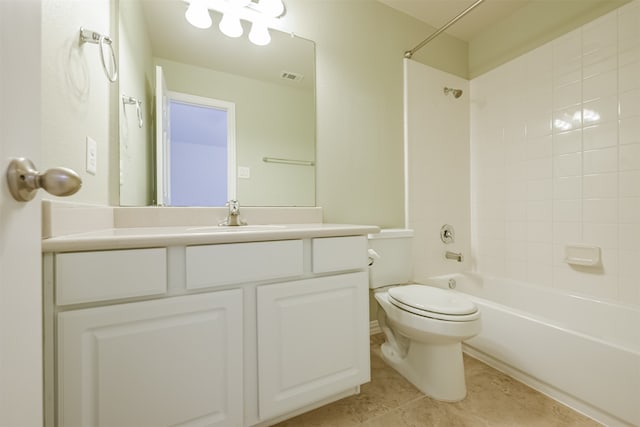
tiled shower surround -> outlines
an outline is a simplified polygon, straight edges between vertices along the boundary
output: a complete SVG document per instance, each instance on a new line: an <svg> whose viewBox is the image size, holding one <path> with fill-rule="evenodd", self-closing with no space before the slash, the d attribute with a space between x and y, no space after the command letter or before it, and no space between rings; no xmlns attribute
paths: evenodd
<svg viewBox="0 0 640 427"><path fill-rule="evenodd" d="M471 81L471 198L472 248L476 270L484 274L507 277L539 285L640 306L640 0L636 0L600 18ZM564 261L565 244L580 243L598 245L602 251L602 265L598 267L572 267Z"/></svg>

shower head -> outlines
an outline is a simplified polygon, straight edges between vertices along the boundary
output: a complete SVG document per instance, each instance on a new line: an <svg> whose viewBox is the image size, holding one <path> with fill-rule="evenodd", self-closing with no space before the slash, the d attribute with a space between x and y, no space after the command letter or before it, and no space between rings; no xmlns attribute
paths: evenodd
<svg viewBox="0 0 640 427"><path fill-rule="evenodd" d="M457 89L445 87L444 90L444 94L446 95L450 93L454 94L453 95L456 99L462 96L463 92L461 89Z"/></svg>

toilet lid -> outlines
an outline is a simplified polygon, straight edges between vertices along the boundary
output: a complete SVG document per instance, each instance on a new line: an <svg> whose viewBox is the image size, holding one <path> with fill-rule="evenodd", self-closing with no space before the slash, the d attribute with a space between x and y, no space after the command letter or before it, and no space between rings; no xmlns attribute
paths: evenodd
<svg viewBox="0 0 640 427"><path fill-rule="evenodd" d="M464 316L478 312L476 305L470 300L454 292L432 287L421 285L407 285L405 286L400 286L389 289L388 293L394 303L398 303L416 310L432 313L444 314L451 316Z"/></svg>

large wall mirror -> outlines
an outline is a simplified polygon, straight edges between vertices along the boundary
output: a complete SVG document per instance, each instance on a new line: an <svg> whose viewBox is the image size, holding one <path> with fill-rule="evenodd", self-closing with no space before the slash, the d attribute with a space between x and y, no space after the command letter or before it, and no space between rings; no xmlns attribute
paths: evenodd
<svg viewBox="0 0 640 427"><path fill-rule="evenodd" d="M170 149L165 151L165 164L183 167L173 188L176 192L166 205L220 205L224 200L235 196L245 206L315 206L315 46L312 41L271 29L271 43L266 46L255 46L248 41L249 23L243 21L244 35L238 38L229 38L218 30L221 14L210 11L214 26L205 30L194 28L185 19L187 4L181 0L120 0L119 4L120 122L120 205L135 206L157 204L157 186L173 185L163 168L156 168L156 159L162 147L162 136L156 137L157 120L165 120ZM212 119L216 114L169 113L169 117L159 118L155 112L157 67L164 76L169 102L174 98L184 111L185 99L203 100L203 104L185 102L196 109L218 104L232 106L234 121ZM177 193L179 188L187 188L195 194L223 191L216 196L186 198ZM217 133L224 132L217 142L193 135L199 131ZM221 153L226 159L203 160ZM171 120L184 120L174 125L172 133ZM226 173L230 182L220 182ZM181 147L181 153L171 153Z"/></svg>

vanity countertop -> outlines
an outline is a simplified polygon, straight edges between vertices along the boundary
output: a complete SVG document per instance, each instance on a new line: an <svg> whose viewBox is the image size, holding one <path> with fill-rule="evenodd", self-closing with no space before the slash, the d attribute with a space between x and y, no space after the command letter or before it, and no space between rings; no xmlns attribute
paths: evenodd
<svg viewBox="0 0 640 427"><path fill-rule="evenodd" d="M248 242L323 237L334 237L371 234L379 232L379 228L375 226L361 225L314 223L298 224L251 225L234 227L214 226L181 226L159 227L110 228L97 231L72 234L49 238L42 240L42 252L64 252L137 248L169 246Z"/></svg>

